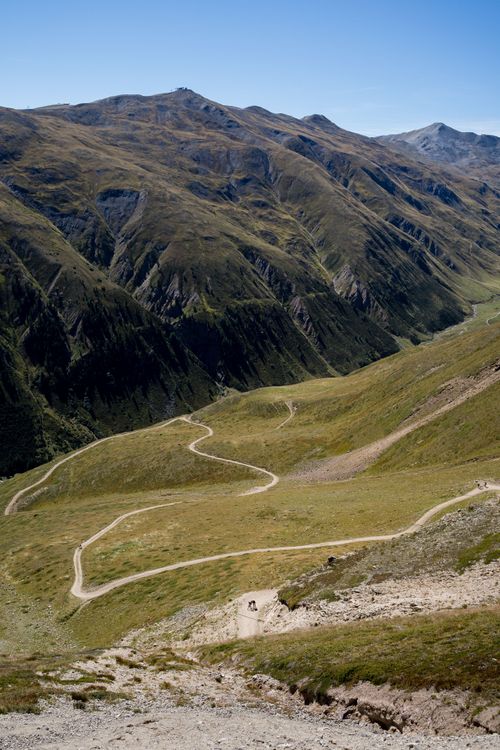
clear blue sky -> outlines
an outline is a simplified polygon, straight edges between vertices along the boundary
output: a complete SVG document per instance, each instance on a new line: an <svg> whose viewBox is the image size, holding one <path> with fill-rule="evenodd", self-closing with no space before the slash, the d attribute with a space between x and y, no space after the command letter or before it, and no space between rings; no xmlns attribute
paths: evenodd
<svg viewBox="0 0 500 750"><path fill-rule="evenodd" d="M117 0L3 0L1 18L3 32L0 48L0 105L21 108L60 102L83 102L121 93L154 94L184 85L220 102L240 106L256 105L297 116L320 112L345 128L369 134L396 132L442 121L459 128L500 134L500 0L290 0L202 1Z"/></svg>

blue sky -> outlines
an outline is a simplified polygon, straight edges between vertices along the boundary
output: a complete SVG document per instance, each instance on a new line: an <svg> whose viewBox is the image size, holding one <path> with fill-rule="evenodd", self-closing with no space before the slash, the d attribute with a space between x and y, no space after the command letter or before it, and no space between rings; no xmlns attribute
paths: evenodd
<svg viewBox="0 0 500 750"><path fill-rule="evenodd" d="M343 127L370 135L407 130L441 120L457 128L500 134L500 67L498 50L500 35L500 0L357 0L269 0L225 1L170 0L100 1L3 0L1 19L3 31L0 49L0 105L21 108L60 102L90 101L119 93L154 94L184 85L220 102L240 106L256 105L297 116L320 112Z"/></svg>

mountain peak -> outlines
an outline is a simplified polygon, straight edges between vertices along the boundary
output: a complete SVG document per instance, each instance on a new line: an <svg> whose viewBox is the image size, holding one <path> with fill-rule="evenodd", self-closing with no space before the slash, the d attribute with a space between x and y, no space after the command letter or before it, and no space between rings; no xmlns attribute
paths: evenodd
<svg viewBox="0 0 500 750"><path fill-rule="evenodd" d="M492 135L480 135L474 132L463 132L455 129L441 122L436 122L423 128L397 134L379 137L379 141L424 157L431 160L467 168L476 167L480 170L485 169L486 177L490 168L500 164L500 138Z"/></svg>
<svg viewBox="0 0 500 750"><path fill-rule="evenodd" d="M448 125L442 122L435 122L430 125L425 127L411 132L416 133L424 133L435 134L441 137L446 135L455 136L460 135L460 131L454 129Z"/></svg>
<svg viewBox="0 0 500 750"><path fill-rule="evenodd" d="M138 94L121 94L86 103L81 103L74 105L54 105L30 111L37 114L52 116L87 125L112 126L118 118L126 118L130 121L136 121L161 123L173 116L184 117L187 112L203 112L205 117L213 117L215 112L220 117L228 117L222 106L185 87L181 87L170 92L161 93L147 96Z"/></svg>
<svg viewBox="0 0 500 750"><path fill-rule="evenodd" d="M337 125L330 120L324 115L314 113L316 114L309 115L302 118L303 121L312 125L326 129L339 129Z"/></svg>

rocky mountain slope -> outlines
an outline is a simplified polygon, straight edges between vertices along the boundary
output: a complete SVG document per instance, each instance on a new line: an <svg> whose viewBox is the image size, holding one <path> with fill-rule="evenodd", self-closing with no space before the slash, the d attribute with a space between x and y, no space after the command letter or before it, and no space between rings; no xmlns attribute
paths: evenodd
<svg viewBox="0 0 500 750"><path fill-rule="evenodd" d="M423 128L403 133L383 136L377 139L380 143L392 146L414 157L423 157L431 161L456 167L464 173L482 180L486 180L498 188L500 184L500 138L492 135L458 131L444 124L438 122Z"/></svg>
<svg viewBox="0 0 500 750"><path fill-rule="evenodd" d="M498 269L499 194L488 185L420 163L373 140L344 131L318 114L301 120L252 107L245 110L219 105L187 90L152 97L120 96L89 104L50 107L22 112L0 108L0 327L2 367L0 371L2 443L1 473L29 467L96 435L143 424L207 402L222 384L243 389L347 371L398 350L397 336L418 340L463 318L473 301L487 298L490 281Z"/></svg>
<svg viewBox="0 0 500 750"><path fill-rule="evenodd" d="M0 471L17 471L35 463L43 462L55 451L67 450L110 430L128 429L135 425L168 417L180 406L185 409L205 402L216 390L207 373L169 328L86 261L45 218L24 207L3 188L0 192L0 353L2 364L0 371L1 410L0 437L2 456Z"/></svg>

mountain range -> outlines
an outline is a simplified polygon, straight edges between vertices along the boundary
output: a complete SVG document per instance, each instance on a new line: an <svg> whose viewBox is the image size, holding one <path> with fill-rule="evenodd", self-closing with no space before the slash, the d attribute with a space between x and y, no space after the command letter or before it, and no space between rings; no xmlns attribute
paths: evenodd
<svg viewBox="0 0 500 750"><path fill-rule="evenodd" d="M471 303L490 297L498 271L499 192L495 183L497 149L471 142L468 158L441 145L441 131L432 126L425 143L413 134L372 139L345 131L319 114L300 119L254 107L226 107L184 89L152 97L125 95L77 106L61 105L22 111L0 108L0 434L2 474L23 470L99 436L143 425L204 404L228 387L243 389L347 372L397 351L404 339L416 344L471 312Z"/></svg>

